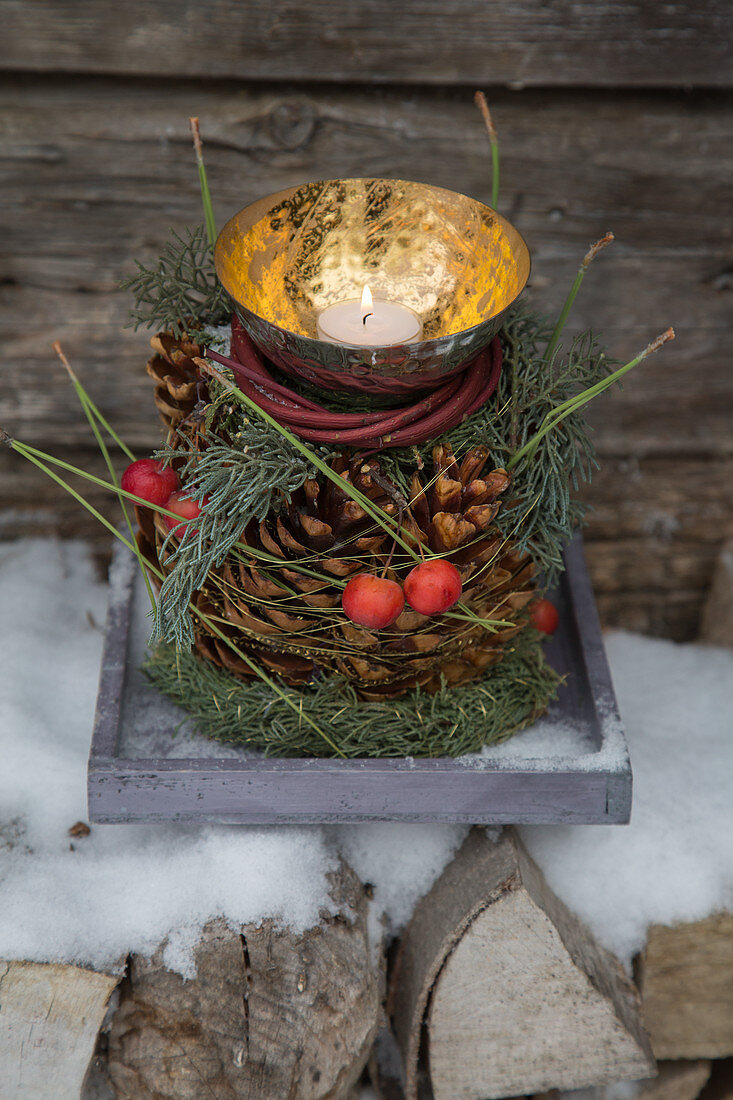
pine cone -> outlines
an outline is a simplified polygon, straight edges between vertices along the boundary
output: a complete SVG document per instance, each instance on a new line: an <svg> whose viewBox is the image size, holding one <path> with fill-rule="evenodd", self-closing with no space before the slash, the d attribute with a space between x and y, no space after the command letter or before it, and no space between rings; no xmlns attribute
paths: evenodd
<svg viewBox="0 0 733 1100"><path fill-rule="evenodd" d="M427 484L415 473L409 504L381 471L378 459L337 459L332 467L389 515L401 520L402 539L450 559L460 570L464 587L462 603L481 617L511 621L512 625L493 633L476 623L449 614L428 619L407 607L392 626L376 633L350 623L341 608L342 581L363 570L401 580L414 563L347 493L329 480L308 480L281 513L249 525L241 538L254 553L230 554L221 568L211 571L194 605L216 620L240 651L289 683L298 684L329 671L345 674L364 699L397 695L418 684L435 691L444 677L449 684L460 684L476 676L500 657L503 644L524 625L515 621L532 595L532 564L496 532L493 522L510 477L500 468L481 476L489 454L486 446L473 447L458 465L449 446L434 448L434 478ZM196 646L202 655L245 679L255 675L247 663L199 621L196 625ZM161 515L140 514L143 552L162 560L162 543L168 533ZM278 558L279 566L268 570L261 553Z"/></svg>
<svg viewBox="0 0 733 1100"><path fill-rule="evenodd" d="M201 348L186 336L175 338L169 333L159 333L151 338L150 345L156 353L146 364L147 372L155 382L154 399L164 425L170 430L192 415L200 399L205 399L205 389L192 357L201 355Z"/></svg>
<svg viewBox="0 0 733 1100"><path fill-rule="evenodd" d="M248 526L241 539L254 553L230 554L221 568L211 570L204 588L194 596L195 607L212 617L246 656L290 684L302 684L324 673L338 672L347 677L364 699L376 699L398 695L418 684L431 691L439 689L442 677L453 686L471 680L500 658L504 644L523 627L522 609L533 596L531 560L500 536L493 522L510 479L503 468L484 473L489 448L476 445L458 464L449 445L439 445L433 451L434 472L430 480L414 472L408 502L382 472L377 456L366 460L338 458L332 467L400 524L401 537L416 549L421 546L452 561L460 570L464 588L461 603L481 617L512 622L494 633L474 622L449 614L428 619L407 607L391 627L375 633L351 623L340 608L343 583L351 575L364 570L401 580L415 563L346 493L328 479L308 480L280 513ZM206 388L192 359L201 351L191 340L160 333L150 341L156 353L146 367L156 384L155 403L174 443L178 436L170 429L198 432L197 407L206 400ZM196 646L201 655L246 680L256 675L252 668L199 620L195 624ZM138 511L141 549L166 572L163 544L169 533L161 515L144 508ZM273 556L282 564L269 569L261 554Z"/></svg>

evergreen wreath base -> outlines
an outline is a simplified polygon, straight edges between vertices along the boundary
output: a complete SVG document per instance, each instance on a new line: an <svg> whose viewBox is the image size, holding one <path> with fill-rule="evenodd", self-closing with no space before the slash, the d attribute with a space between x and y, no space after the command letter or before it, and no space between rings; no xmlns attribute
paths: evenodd
<svg viewBox="0 0 733 1100"><path fill-rule="evenodd" d="M430 695L417 688L403 697L383 702L363 702L343 677L331 676L300 690L284 688L300 710L314 718L346 757L456 757L505 740L540 717L556 694L561 678L545 660L541 634L528 627L508 647L502 659L479 680ZM176 650L174 646L160 644L143 667L152 684L188 712L198 732L212 739L264 752L266 756L334 756L323 739L292 707L261 681L244 682L194 655Z"/></svg>

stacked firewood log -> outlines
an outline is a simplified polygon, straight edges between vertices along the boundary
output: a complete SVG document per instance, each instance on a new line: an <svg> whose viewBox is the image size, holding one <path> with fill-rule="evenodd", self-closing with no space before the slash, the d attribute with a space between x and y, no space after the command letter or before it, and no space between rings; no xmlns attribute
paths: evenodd
<svg viewBox="0 0 733 1100"><path fill-rule="evenodd" d="M701 1094L719 1100L733 1096L733 1082L724 1083L733 1054L733 913L674 927L652 926L632 983L617 962L552 892L512 828L495 837L475 828L415 911L390 966L389 988L385 999L384 953L369 940L368 892L346 865L332 882L336 912L298 936L268 922L236 931L217 921L207 927L195 952L197 976L187 981L166 968L161 950L151 960L131 956L123 980L76 967L21 963L0 963L0 1079L20 1083L2 1094L10 1100L198 1100L203 1095L264 1100L360 1100L360 1081L368 1080L377 1100L496 1100L519 1097L564 1100L567 1091L583 1088L583 1100L613 1100L619 1081L641 1082L632 1094L646 1100L693 1100Z"/></svg>

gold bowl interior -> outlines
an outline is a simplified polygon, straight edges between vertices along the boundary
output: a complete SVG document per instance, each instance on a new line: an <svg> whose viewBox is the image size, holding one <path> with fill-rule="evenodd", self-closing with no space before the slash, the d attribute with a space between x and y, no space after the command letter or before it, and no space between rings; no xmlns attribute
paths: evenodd
<svg viewBox="0 0 733 1100"><path fill-rule="evenodd" d="M261 321L308 340L317 340L316 317L326 306L359 296L367 283L375 297L405 303L421 317L424 331L419 344L465 333L503 312L520 294L530 274L529 250L517 230L493 209L459 193L411 181L366 178L312 182L273 194L255 202L232 217L220 233L215 250L216 267L222 285L236 304Z"/></svg>

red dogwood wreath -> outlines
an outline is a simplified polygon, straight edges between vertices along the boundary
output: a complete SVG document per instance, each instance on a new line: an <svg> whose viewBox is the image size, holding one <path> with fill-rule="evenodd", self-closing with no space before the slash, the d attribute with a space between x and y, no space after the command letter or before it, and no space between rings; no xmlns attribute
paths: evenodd
<svg viewBox="0 0 733 1100"><path fill-rule="evenodd" d="M203 351L206 357L231 369L239 386L248 397L300 438L310 442L380 449L420 444L454 427L484 404L496 389L502 366L501 344L498 337L459 372L413 403L396 409L345 413L332 411L276 382L261 355L238 321L233 320L232 357L226 357L207 348Z"/></svg>

